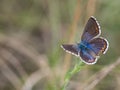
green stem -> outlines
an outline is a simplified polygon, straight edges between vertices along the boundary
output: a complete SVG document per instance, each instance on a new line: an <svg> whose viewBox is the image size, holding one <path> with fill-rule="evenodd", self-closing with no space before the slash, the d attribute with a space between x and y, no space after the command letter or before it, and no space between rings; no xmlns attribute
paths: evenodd
<svg viewBox="0 0 120 90"><path fill-rule="evenodd" d="M84 62L80 61L79 62L78 61L72 70L67 72L65 78L64 83L62 89L63 90L65 90L67 85L68 85L68 84L70 80L73 75L80 71L83 65L83 63Z"/></svg>

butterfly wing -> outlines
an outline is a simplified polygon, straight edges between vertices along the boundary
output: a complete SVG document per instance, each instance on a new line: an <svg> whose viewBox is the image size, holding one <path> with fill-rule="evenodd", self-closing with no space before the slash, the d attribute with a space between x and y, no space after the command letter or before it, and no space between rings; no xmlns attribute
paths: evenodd
<svg viewBox="0 0 120 90"><path fill-rule="evenodd" d="M78 56L79 49L78 49L77 45L74 45L64 44L60 46L67 52L72 54L76 56Z"/></svg>
<svg viewBox="0 0 120 90"><path fill-rule="evenodd" d="M100 37L101 38L96 38L94 39L89 42L90 48L94 51L96 55L100 55L101 53L105 54L108 49L109 45L108 41L104 38Z"/></svg>
<svg viewBox="0 0 120 90"><path fill-rule="evenodd" d="M96 63L98 58L94 52L92 50L88 49L81 49L80 53L79 51L79 55L81 58L81 60L87 64L95 64Z"/></svg>
<svg viewBox="0 0 120 90"><path fill-rule="evenodd" d="M95 64L100 54L103 54L101 53L105 54L108 49L109 44L107 40L101 37L100 38L96 38L91 40L85 49L83 48L81 48L81 50L79 54L83 61L88 64Z"/></svg>
<svg viewBox="0 0 120 90"><path fill-rule="evenodd" d="M101 33L100 27L99 24L96 19L92 16L91 16L88 21L85 27L83 34L81 38L82 41L87 41L87 42L92 39L96 37L99 37Z"/></svg>

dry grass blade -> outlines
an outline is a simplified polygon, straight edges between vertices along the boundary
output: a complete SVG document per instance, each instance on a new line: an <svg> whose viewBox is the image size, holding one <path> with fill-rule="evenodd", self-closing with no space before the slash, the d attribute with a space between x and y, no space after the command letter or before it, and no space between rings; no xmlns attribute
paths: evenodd
<svg viewBox="0 0 120 90"><path fill-rule="evenodd" d="M23 78L24 81L27 76L28 76L27 73L22 66L18 59L9 52L9 51L2 48L0 48L1 52L1 57L3 58L17 69L17 72L18 70L20 74Z"/></svg>
<svg viewBox="0 0 120 90"><path fill-rule="evenodd" d="M0 38L0 42L4 44L2 45L6 45L4 46L9 47L21 53L30 58L32 59L29 59L33 61L31 62L34 62L39 68L41 64L39 62L39 58L40 56L38 52L36 51L31 50L28 45L26 48L23 44L23 42L16 38L12 37L5 36L1 36Z"/></svg>
<svg viewBox="0 0 120 90"><path fill-rule="evenodd" d="M93 90L94 87L106 76L116 67L119 65L120 65L120 58L118 58L117 61L110 65L105 67L93 76L85 83L85 86L84 84L82 90Z"/></svg>
<svg viewBox="0 0 120 90"><path fill-rule="evenodd" d="M23 84L22 90L32 90L33 86L39 81L43 78L45 77L49 79L47 80L53 80L54 79L54 75L53 75L51 70L47 62L48 61L46 57L41 58L40 56L40 62L41 66L40 64L41 69L36 71L37 72L32 73L26 80L24 86Z"/></svg>
<svg viewBox="0 0 120 90"><path fill-rule="evenodd" d="M77 30L76 27L77 29L77 24L79 20L81 12L80 8L80 4L81 0L77 0L77 4L75 10L74 16L73 20L74 18L71 28L71 32L69 38L69 43L72 43L74 39L76 30ZM65 74L66 70L67 71L70 65L70 63L71 55L66 53L64 60L63 66L64 64L64 69L63 69Z"/></svg>
<svg viewBox="0 0 120 90"><path fill-rule="evenodd" d="M14 87L15 88L17 89L15 90L20 90L20 88L22 85L22 83L19 78L10 68L11 67L7 67L9 66L4 62L4 60L0 58L0 65L2 74L3 74Z"/></svg>
<svg viewBox="0 0 120 90"><path fill-rule="evenodd" d="M43 78L47 76L49 74L45 73L44 74L40 71L42 70L39 70L37 71L33 73L31 73L33 74L29 76L25 82L25 83L22 88L22 90L32 90L33 86L39 81Z"/></svg>
<svg viewBox="0 0 120 90"><path fill-rule="evenodd" d="M87 18L89 18L89 17L94 15L95 14L96 6L96 0L88 0L87 7L87 11L86 9L87 14ZM87 21L87 20L86 19L86 21Z"/></svg>

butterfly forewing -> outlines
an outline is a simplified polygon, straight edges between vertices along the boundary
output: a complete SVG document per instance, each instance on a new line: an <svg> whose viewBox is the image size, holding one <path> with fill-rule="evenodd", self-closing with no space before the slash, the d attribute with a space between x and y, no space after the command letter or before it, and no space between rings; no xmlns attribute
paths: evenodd
<svg viewBox="0 0 120 90"><path fill-rule="evenodd" d="M85 27L83 34L81 38L82 41L85 41L90 42L88 41L96 37L100 37L98 36L102 33L101 32L99 24L96 19L92 16L91 16L88 21Z"/></svg>

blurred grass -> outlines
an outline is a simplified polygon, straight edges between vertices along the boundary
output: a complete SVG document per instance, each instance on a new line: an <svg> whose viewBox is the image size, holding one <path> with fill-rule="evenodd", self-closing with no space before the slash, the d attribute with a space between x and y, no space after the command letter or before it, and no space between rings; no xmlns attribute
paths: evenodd
<svg viewBox="0 0 120 90"><path fill-rule="evenodd" d="M90 16L92 15L96 17L100 24L102 32L102 36L104 36L109 41L110 45L108 52L104 55L101 56L96 65L90 66L86 65L83 70L74 76L68 86L68 90L79 90L82 85L86 84L88 79L95 75L99 71L111 64L117 61L117 59L120 55L120 29L119 31L120 25L120 19L119 15L120 13L119 6L120 1L118 0L112 1L114 0L10 0L12 1L6 0L0 0L0 90L60 90L61 86L63 82L62 80L67 70L73 67L75 63L76 57L70 55L63 51L59 46L63 43L75 43L80 41L80 38L84 28L84 26ZM120 66L118 64L117 68L111 69L111 72L107 73L108 75L101 80L94 88L94 90L119 90L120 86L120 81L119 77L120 73L119 70Z"/></svg>

